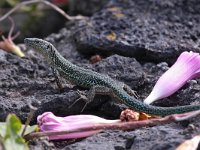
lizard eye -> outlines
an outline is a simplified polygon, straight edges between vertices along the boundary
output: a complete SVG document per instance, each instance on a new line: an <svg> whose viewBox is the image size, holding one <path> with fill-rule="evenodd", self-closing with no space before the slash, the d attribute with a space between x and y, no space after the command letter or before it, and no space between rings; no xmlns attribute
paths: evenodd
<svg viewBox="0 0 200 150"><path fill-rule="evenodd" d="M47 45L47 49L51 48L50 47L50 45Z"/></svg>

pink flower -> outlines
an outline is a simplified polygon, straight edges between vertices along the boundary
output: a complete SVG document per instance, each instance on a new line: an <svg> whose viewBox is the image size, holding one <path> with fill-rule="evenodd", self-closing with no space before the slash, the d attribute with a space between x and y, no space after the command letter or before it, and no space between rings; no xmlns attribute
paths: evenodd
<svg viewBox="0 0 200 150"><path fill-rule="evenodd" d="M161 99L167 97L171 95L181 88L187 81L200 75L200 55L191 51L189 52L183 52L179 57L173 66L162 75L157 82L154 87L152 91L148 97L144 100L144 103L149 104L159 99Z"/></svg>
<svg viewBox="0 0 200 150"><path fill-rule="evenodd" d="M2 36L3 41L0 41L0 49L2 49L8 52L12 52L16 54L16 55L20 57L24 57L25 56L23 52L21 50L13 41L19 34L19 31L15 36L11 37L12 35L13 29L14 31L14 26L15 26L14 22L10 17L9 20L10 20L12 24L11 28L9 32L8 38L4 38L6 37Z"/></svg>
<svg viewBox="0 0 200 150"><path fill-rule="evenodd" d="M58 117L53 114L54 113L48 112L46 112L41 115L37 117L37 122L39 126L39 129L41 132L46 131L54 131L71 130L76 129L82 127L87 127L92 125L90 124L101 123L110 123L119 122L119 120L108 120L101 118L97 116L89 115L75 115L64 117ZM97 133L101 131L102 130L94 130L92 131L88 131L72 133L67 134L63 135L55 135L49 136L50 141L51 140L64 139L81 138L90 136Z"/></svg>

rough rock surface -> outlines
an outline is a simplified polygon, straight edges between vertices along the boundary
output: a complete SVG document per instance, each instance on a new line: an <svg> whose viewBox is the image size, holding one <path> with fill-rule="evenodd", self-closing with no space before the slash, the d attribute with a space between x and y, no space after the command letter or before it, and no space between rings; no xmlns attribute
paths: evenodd
<svg viewBox="0 0 200 150"><path fill-rule="evenodd" d="M80 14L88 16L94 15L93 14L98 11L107 3L108 3L109 0L89 0L85 1L81 0L69 0L69 13L75 15Z"/></svg>
<svg viewBox="0 0 200 150"><path fill-rule="evenodd" d="M89 20L80 22L76 24L75 28L80 28L75 34L75 39L79 52L90 54L100 53L105 55L116 54L134 57L141 60L145 60L159 62L163 60L172 63L177 56L183 51L188 50L199 51L200 23L198 18L200 17L200 2L197 0L186 1L182 0L170 0L166 1L156 0L116 0L110 2L106 7L92 16Z"/></svg>
<svg viewBox="0 0 200 150"><path fill-rule="evenodd" d="M188 35L196 35L197 39L200 35L198 25L199 7L199 2L193 0L186 2L182 0L171 1L151 0L146 1L126 0L123 1L117 0L110 3L106 8L92 16L89 20L69 23L66 28L57 33L46 38L48 41L52 42L64 57L73 63L78 65L101 73L106 74L119 81L127 84L138 93L140 99L144 99L150 92L155 83L161 74L168 69L169 65L180 52L191 47L195 52L198 48L194 46L199 42ZM12 54L0 50L0 121L4 121L8 113L16 113L19 118L24 122L29 111L28 104L36 105L40 102L38 109L32 123L35 123L37 115L47 111L52 111L55 115L62 116L66 116L72 114L79 114L86 102L82 99L70 107L80 96L78 90L84 93L88 90L76 86L69 88L65 82L65 88L63 92L59 91L55 83L50 67L40 54L28 48L25 51L27 57L22 59ZM199 117L194 119L180 123L174 123L153 127L144 128L129 132L119 131L105 131L96 135L77 141L71 142L65 141L52 143L56 146L43 146L45 142L37 141L31 145L31 149L47 149L63 149L67 150L74 149L97 149L105 150L109 149L113 150L130 149L151 149L155 150L164 149L169 150L174 149L182 142L186 139L198 134L200 130L199 123ZM172 96L154 104L161 106L173 106L199 103L199 79L190 81L180 90ZM108 96L96 96L93 102L87 105L83 113L94 114L108 118L118 118L120 113L126 106L122 104L118 104ZM89 59L91 55L83 55L78 52L77 48L83 52L89 54L99 53L105 56L109 56L94 64L90 63ZM186 25L191 19L190 28ZM106 37L110 40L104 39L106 34L110 35ZM107 21L103 21L106 17ZM102 29L98 29L101 25ZM131 57L123 57L127 55Z"/></svg>
<svg viewBox="0 0 200 150"><path fill-rule="evenodd" d="M119 131L106 131L93 136L76 143L70 145L63 148L63 150L95 149L98 150L128 150L126 149L135 150L145 150L149 149L154 150L174 150L179 144L185 140L194 136L196 132L199 132L199 129L198 130L194 129L191 128L191 123L189 126L185 127L180 124L171 123L171 124L154 127L148 128L144 128L137 130L129 132ZM192 124L197 126L199 127L199 125L196 121L196 124Z"/></svg>

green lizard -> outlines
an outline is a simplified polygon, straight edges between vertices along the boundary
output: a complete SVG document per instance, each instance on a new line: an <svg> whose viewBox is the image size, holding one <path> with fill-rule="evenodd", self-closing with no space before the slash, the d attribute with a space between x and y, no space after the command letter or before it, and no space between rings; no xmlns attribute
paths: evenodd
<svg viewBox="0 0 200 150"><path fill-rule="evenodd" d="M24 41L26 45L37 50L45 57L50 64L53 69L53 72L57 75L58 73L64 77L67 80L74 84L85 88L89 88L90 90L90 94L88 94L88 100L92 100L94 98L95 94L100 94L113 96L122 103L137 111L155 115L166 116L166 115L182 113L191 111L198 110L200 109L200 105L194 105L174 107L159 107L146 104L140 101L133 97L125 90L128 87L120 85L117 81L116 81L109 77L110 76L103 75L94 71L77 66L73 64L67 60L62 56L61 55L52 44L48 42L41 39L33 38L26 38Z"/></svg>

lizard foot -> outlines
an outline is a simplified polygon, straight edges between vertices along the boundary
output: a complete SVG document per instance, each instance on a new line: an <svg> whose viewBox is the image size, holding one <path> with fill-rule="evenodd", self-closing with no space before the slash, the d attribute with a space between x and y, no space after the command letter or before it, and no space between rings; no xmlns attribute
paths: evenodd
<svg viewBox="0 0 200 150"><path fill-rule="evenodd" d="M133 97L138 98L139 97L136 91L132 90L128 85L124 84L123 85L123 89L131 96L135 96Z"/></svg>
<svg viewBox="0 0 200 150"><path fill-rule="evenodd" d="M77 92L80 97L73 102L68 108L70 108L75 105L78 101L83 100L85 101L85 104L81 110L81 112L83 112L89 102L88 103L88 98L86 96L85 92L84 92L77 90Z"/></svg>

